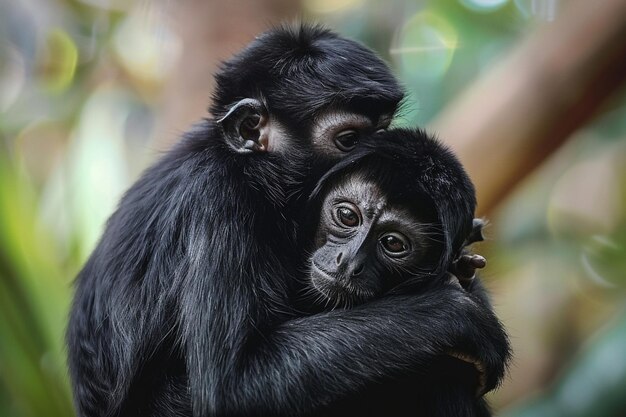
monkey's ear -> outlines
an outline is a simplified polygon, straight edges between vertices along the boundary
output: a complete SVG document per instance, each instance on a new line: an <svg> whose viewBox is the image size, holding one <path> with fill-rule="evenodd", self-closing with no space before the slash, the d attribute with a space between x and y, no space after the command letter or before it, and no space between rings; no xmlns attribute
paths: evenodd
<svg viewBox="0 0 626 417"><path fill-rule="evenodd" d="M232 106L229 110L217 123L221 128L226 143L239 153L260 152L264 152L268 150L268 141L269 137L268 124L268 114L265 106L260 100L249 98L241 100Z"/></svg>

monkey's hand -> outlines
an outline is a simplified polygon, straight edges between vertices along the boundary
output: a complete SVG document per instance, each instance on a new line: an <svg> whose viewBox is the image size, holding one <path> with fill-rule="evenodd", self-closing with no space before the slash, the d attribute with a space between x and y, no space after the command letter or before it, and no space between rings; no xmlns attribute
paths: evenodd
<svg viewBox="0 0 626 417"><path fill-rule="evenodd" d="M467 289L476 276L476 269L483 269L486 265L486 260L482 255L465 253L453 262L449 270L450 274L457 278L459 282L464 289Z"/></svg>
<svg viewBox="0 0 626 417"><path fill-rule="evenodd" d="M460 322L461 338L453 346L445 351L447 355L472 365L476 371L477 396L481 396L495 388L500 384L503 378L511 356L510 342L503 326L495 314L486 297L485 291L478 278L472 280L469 289L462 290L460 282L451 273L447 284L457 288L464 295L458 299L459 307L466 311L468 321Z"/></svg>

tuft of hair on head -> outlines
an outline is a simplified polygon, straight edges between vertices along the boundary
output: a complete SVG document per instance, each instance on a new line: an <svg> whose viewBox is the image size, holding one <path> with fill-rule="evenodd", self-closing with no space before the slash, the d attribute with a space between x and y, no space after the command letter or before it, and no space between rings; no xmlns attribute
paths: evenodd
<svg viewBox="0 0 626 417"><path fill-rule="evenodd" d="M277 115L300 129L328 108L341 108L364 114L393 113L404 96L404 92L386 63L373 51L356 41L345 38L321 25L300 23L282 25L271 29L262 34L229 60L223 63L216 75L216 86L210 111L214 116L222 114L236 102L244 98L254 98L259 100L262 93L270 113Z"/></svg>
<svg viewBox="0 0 626 417"><path fill-rule="evenodd" d="M300 21L295 21L293 22L285 22L274 28L275 33L283 37L287 42L291 42L294 50L308 50L314 43L317 39L337 37L337 35L324 25L320 24L305 23Z"/></svg>

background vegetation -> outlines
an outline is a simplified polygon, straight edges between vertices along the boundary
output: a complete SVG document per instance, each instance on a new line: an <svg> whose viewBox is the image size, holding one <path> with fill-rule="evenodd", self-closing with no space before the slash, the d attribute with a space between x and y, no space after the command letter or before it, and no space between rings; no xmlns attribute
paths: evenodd
<svg viewBox="0 0 626 417"><path fill-rule="evenodd" d="M129 184L194 121L205 114L215 66L272 23L299 18L319 21L374 48L388 61L412 95L398 124L427 126L457 150L475 180L482 204L479 214L489 217L488 241L476 249L490 261L483 276L492 291L496 308L512 337L516 359L503 388L489 396L501 416L626 416L626 104L621 86L626 70L618 39L626 32L626 14L610 13L612 7L624 9L622 0L600 0L583 13L568 12L586 2L550 0L303 0L173 1L77 0L0 0L0 416L72 416L63 338L73 278L95 244L106 219Z"/></svg>

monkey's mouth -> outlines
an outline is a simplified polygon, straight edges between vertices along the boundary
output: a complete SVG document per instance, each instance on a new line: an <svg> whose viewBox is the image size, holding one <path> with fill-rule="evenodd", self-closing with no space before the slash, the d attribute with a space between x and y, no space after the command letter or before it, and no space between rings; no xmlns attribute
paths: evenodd
<svg viewBox="0 0 626 417"><path fill-rule="evenodd" d="M310 275L310 280L313 288L319 292L322 297L326 305L334 304L334 307L348 307L363 303L375 297L376 293L371 289L362 287L349 282L343 282L325 271L319 267L313 262L311 262Z"/></svg>
<svg viewBox="0 0 626 417"><path fill-rule="evenodd" d="M332 276L328 273L324 271L313 262L311 262L310 275L310 280L313 287L326 298L332 299L337 291L337 289L341 287L338 283L336 278Z"/></svg>

